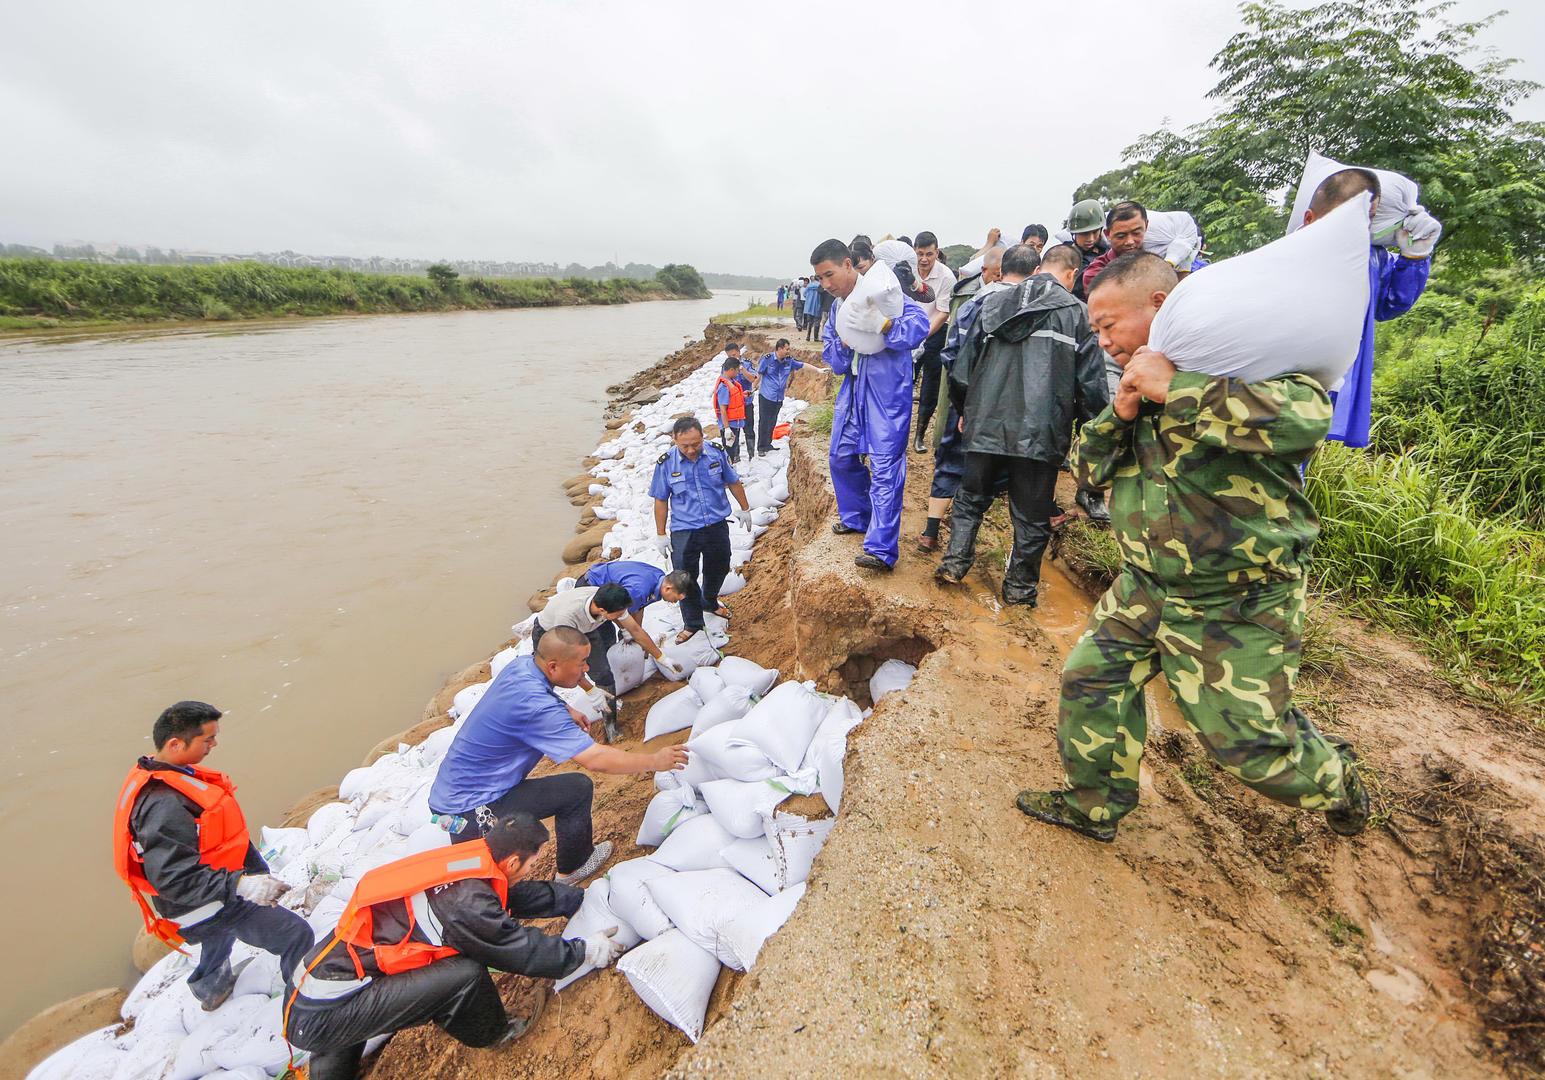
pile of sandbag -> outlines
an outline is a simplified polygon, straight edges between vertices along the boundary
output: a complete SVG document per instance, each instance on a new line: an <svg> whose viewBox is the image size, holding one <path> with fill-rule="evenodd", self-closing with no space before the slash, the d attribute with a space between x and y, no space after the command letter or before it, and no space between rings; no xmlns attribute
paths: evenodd
<svg viewBox="0 0 1545 1080"><path fill-rule="evenodd" d="M835 817L812 820L776 809L792 795L821 794L834 815L841 805L847 735L864 717L855 702L817 692L812 683L776 682L778 672L730 655L718 667L698 669L683 687L657 702L647 719L651 736L689 729L687 768L655 775L658 791L646 810L635 841L654 853L614 865L605 878L590 885L583 905L563 932L574 939L614 925L629 950L616 965L648 1006L695 1042L700 1037L708 1002L722 965L739 971L750 970L766 940L792 915ZM560 990L589 973L583 968L557 984ZM887 669L893 683L904 673Z"/></svg>
<svg viewBox="0 0 1545 1080"><path fill-rule="evenodd" d="M231 963L250 959L230 1000L213 1013L202 1012L185 984L199 954L197 945L167 955L144 975L123 1005L123 1018L133 1024L119 1035L116 1024L76 1040L43 1062L30 1075L37 1080L92 1080L242 1078L257 1080L282 1074L290 1061L280 1033L279 998L283 982L276 957L238 942ZM319 938L332 930L361 875L385 862L450 842L447 834L429 818L428 792L451 741L491 684L484 682L458 691L448 712L455 723L343 777L338 799L317 809L303 828L261 829L260 846L274 875L292 888L279 902L305 916ZM607 482L597 516L615 522L604 546L621 551L622 557L663 565L653 546L653 501L647 492L655 462L670 442L668 431L674 415L688 411L706 419L717 366L708 363L638 412L647 435L627 429L598 449L594 474ZM673 642L682 625L678 606L661 602L645 610L644 625L695 680L692 686L714 698L725 683L708 680L728 639L726 622L709 613L707 630L682 644ZM733 566L742 566L788 496L786 440L779 440L774 453L738 467L755 508L750 532L732 524ZM610 653L621 693L660 672L639 645L624 639ZM491 677L531 650L529 619L515 627L522 640L490 659ZM559 692L570 704L598 719L595 702L577 690ZM744 585L744 577L734 573L721 591L726 596ZM782 415L797 415L807 403L788 399ZM726 671L745 673L745 662L731 657ZM749 683L766 693L759 677ZM681 823L666 816L671 831Z"/></svg>

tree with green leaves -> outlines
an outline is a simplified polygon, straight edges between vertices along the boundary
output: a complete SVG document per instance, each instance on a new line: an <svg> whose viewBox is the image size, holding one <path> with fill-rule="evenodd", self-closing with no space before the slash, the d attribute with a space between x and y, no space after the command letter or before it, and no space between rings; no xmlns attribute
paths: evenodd
<svg viewBox="0 0 1545 1080"><path fill-rule="evenodd" d="M657 272L656 279L672 293L681 297L696 298L708 298L711 294L697 270L688 264L668 264Z"/></svg>
<svg viewBox="0 0 1545 1080"><path fill-rule="evenodd" d="M448 292L454 287L459 277L458 271L450 265L442 263L435 263L426 268L426 274L434 285L442 292Z"/></svg>
<svg viewBox="0 0 1545 1080"><path fill-rule="evenodd" d="M1480 51L1475 39L1502 14L1456 23L1445 17L1453 3L1422 0L1337 0L1301 10L1279 0L1242 4L1245 29L1230 39L1210 63L1221 77L1208 95L1222 106L1215 116L1180 133L1164 130L1149 134L1124 151L1124 165L1081 186L1073 198L1135 198L1156 209L1189 209L1207 234L1209 251L1225 257L1280 237L1305 158L1311 149L1351 164L1393 169L1421 183L1424 205L1445 223L1444 256L1473 266L1537 257L1545 238L1545 125L1516 122L1510 109L1538 87L1508 74L1515 62Z"/></svg>

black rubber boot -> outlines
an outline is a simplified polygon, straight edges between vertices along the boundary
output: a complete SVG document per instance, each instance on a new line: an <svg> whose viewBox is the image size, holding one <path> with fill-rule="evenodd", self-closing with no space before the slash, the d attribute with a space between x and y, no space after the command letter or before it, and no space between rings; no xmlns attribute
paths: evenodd
<svg viewBox="0 0 1545 1080"><path fill-rule="evenodd" d="M1024 813L1037 820L1069 829L1088 838L1107 843L1113 842L1117 831L1115 825L1094 822L1068 804L1063 791L1042 791L1024 790L1016 798L1016 806Z"/></svg>
<svg viewBox="0 0 1545 1080"><path fill-rule="evenodd" d="M1338 751L1344 763L1344 787L1348 802L1347 806L1326 811L1327 826L1340 836L1353 837L1365 831L1370 814L1370 801L1366 787L1361 780L1355 751L1349 746L1339 746Z"/></svg>

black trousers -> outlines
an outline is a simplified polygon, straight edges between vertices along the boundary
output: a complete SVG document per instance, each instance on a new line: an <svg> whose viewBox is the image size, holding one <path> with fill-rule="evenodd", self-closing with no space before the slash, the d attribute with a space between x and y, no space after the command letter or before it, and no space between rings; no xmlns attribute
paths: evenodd
<svg viewBox="0 0 1545 1080"><path fill-rule="evenodd" d="M817 340L817 330L821 323L819 315L807 314L805 328L806 336L806 340L811 341Z"/></svg>
<svg viewBox="0 0 1545 1080"><path fill-rule="evenodd" d="M235 941L239 940L279 956L283 976L288 979L314 943L314 935L310 926L301 916L286 908L258 905L244 899L237 899L215 916L184 929L181 933L187 942L200 945L198 964L188 979L189 988L197 999L205 1001L221 992L227 973L229 958Z"/></svg>
<svg viewBox="0 0 1545 1080"><path fill-rule="evenodd" d="M496 820L518 812L526 813L539 820L553 818L556 849L555 865L559 874L569 873L581 867L594 851L592 824L593 781L583 772L567 772L538 777L528 777L508 792L473 812L466 828L452 838L455 844L480 839Z"/></svg>
<svg viewBox="0 0 1545 1080"><path fill-rule="evenodd" d="M589 670L586 676L592 684L603 687L609 692L615 692L615 680L610 668L608 650L618 639L618 631L615 622L607 621L586 635L592 648L588 658ZM532 634L533 648L538 644L545 632L539 621L533 625ZM575 587L582 587L587 579L581 576Z"/></svg>
<svg viewBox="0 0 1545 1080"><path fill-rule="evenodd" d="M718 591L730 569L731 549L728 522L719 522L713 525L694 529L672 531L671 536L673 569L686 571L692 577L692 583L680 604L685 629L695 632L704 629L704 611L715 611L719 605ZM697 584L701 574L701 587Z"/></svg>
<svg viewBox="0 0 1545 1080"><path fill-rule="evenodd" d="M927 338L916 362L915 376L920 378L917 420L914 430L914 438L919 441L924 440L928 424L937 410L943 372L942 351L945 342L946 328L942 328Z"/></svg>
<svg viewBox="0 0 1545 1080"><path fill-rule="evenodd" d="M1038 590L1040 565L1051 535L1050 520L1057 510L1053 501L1058 464L996 454L966 453L963 479L953 501L950 544L940 566L955 574L964 574L974 562L976 538L983 518L992 504L1001 477L1006 476L1014 536L1012 552L1004 583L1004 596L1013 600L1034 599Z"/></svg>
<svg viewBox="0 0 1545 1080"><path fill-rule="evenodd" d="M404 973L376 978L352 995L329 1002L315 1002L298 995L291 1010L286 1034L295 1047L312 1052L309 1075L314 1080L356 1080L365 1044L371 1038L432 1022L467 1046L484 1047L494 1044L507 1030L509 1019L490 974L482 964L459 954Z"/></svg>
<svg viewBox="0 0 1545 1080"><path fill-rule="evenodd" d="M765 454L772 449L773 429L777 424L783 400L773 401L759 394L758 412L757 451Z"/></svg>
<svg viewBox="0 0 1545 1080"><path fill-rule="evenodd" d="M739 462L742 442L743 428L728 427L721 429L721 436L724 450L730 461L734 463Z"/></svg>

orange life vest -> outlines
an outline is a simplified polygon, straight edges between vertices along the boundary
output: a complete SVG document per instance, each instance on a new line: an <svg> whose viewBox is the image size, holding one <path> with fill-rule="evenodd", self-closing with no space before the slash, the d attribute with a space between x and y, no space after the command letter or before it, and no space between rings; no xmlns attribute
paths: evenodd
<svg viewBox="0 0 1545 1080"><path fill-rule="evenodd" d="M440 942L424 893L436 886L464 880L481 879L489 881L502 905L507 901L508 879L493 858L485 840L480 840L438 848L409 856L369 871L361 878L336 927L335 938L348 946L358 977L365 977L356 949L373 948L378 968L388 975L416 969L457 954L457 950ZM374 940L373 906L394 901L404 901L409 925L401 941L381 944ZM413 940L412 932L417 924L432 942Z"/></svg>
<svg viewBox="0 0 1545 1080"><path fill-rule="evenodd" d="M715 416L720 416L722 421L743 421L745 417L745 391L737 378L727 378L721 374L717 382L714 393ZM717 398L718 386L727 386L729 390L729 400L727 405L720 405Z"/></svg>
<svg viewBox="0 0 1545 1080"><path fill-rule="evenodd" d="M114 827L114 868L127 885L142 912L147 932L175 947L183 943L178 922L159 916L146 898L158 894L144 874L144 862L130 829L130 818L141 790L152 780L162 782L198 805L199 862L216 870L239 871L244 867L251 839L240 807L234 797L235 785L225 774L190 766L191 775L178 769L149 770L136 763L125 782L117 803Z"/></svg>

